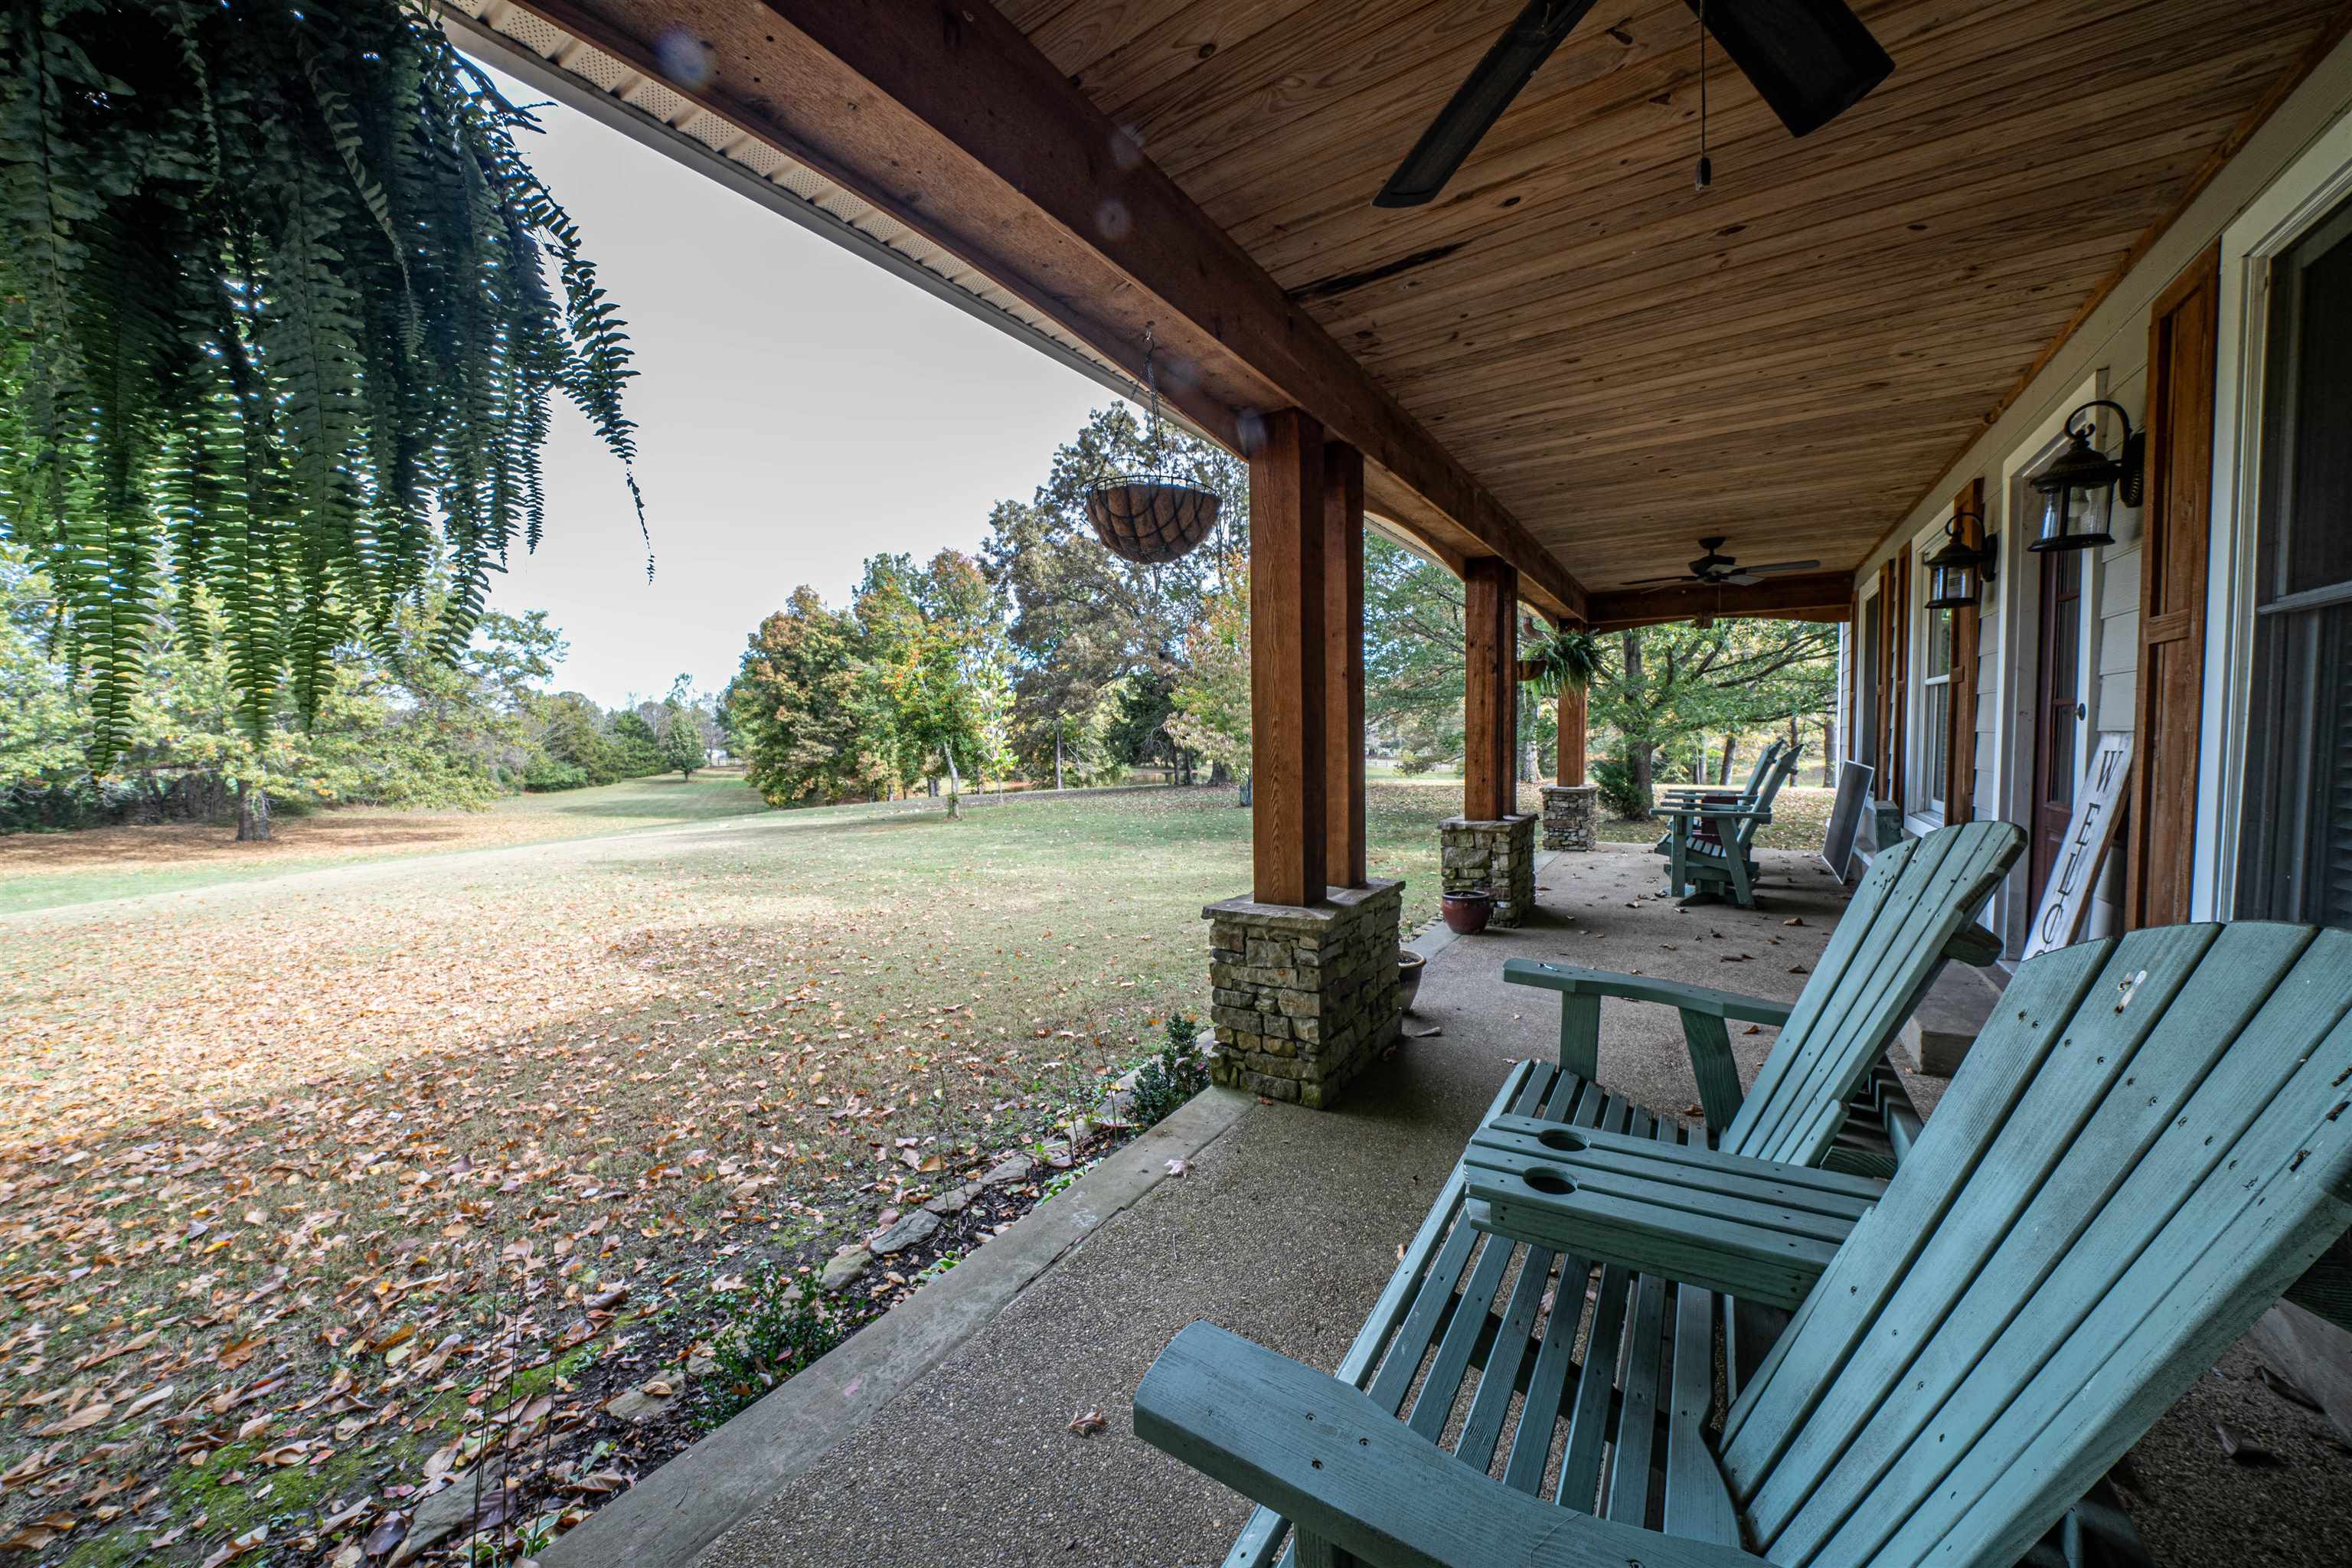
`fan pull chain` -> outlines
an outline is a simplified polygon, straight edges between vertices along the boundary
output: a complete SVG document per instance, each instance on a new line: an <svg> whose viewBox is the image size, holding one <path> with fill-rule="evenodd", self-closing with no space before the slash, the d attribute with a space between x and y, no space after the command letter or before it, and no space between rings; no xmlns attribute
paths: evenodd
<svg viewBox="0 0 2352 1568"><path fill-rule="evenodd" d="M1711 183L1711 163L1707 153L1707 121L1708 116L1707 88L1706 7L1705 0L1701 0L1697 9L1699 79L1701 104L1699 129L1699 153L1695 179L1695 190L1703 193L1709 189Z"/></svg>

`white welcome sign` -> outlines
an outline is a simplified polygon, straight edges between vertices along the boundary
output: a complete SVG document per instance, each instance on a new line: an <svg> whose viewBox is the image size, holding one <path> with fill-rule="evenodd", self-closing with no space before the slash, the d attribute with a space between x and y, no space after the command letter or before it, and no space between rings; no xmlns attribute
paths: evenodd
<svg viewBox="0 0 2352 1568"><path fill-rule="evenodd" d="M2103 731L2084 772L2064 839L2028 932L2028 942L2020 960L2072 944L2088 910L2096 874L2115 833L2131 760L2134 736L2126 731Z"/></svg>

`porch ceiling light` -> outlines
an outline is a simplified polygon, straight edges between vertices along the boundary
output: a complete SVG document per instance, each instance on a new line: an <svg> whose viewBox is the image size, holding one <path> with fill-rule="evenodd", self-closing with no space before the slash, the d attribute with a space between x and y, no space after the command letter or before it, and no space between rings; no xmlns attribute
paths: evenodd
<svg viewBox="0 0 2352 1568"><path fill-rule="evenodd" d="M2043 500L2039 533L2027 547L2035 552L2091 548L2114 542L2108 526L2113 502L2119 489L2126 505L2139 506L2143 489L2145 432L2134 432L2127 412L2112 400L2097 399L2075 408L2066 421L2067 447L2030 480ZM2097 432L2095 409L2112 408L2124 422L2124 444L2114 458L2101 453L2093 443Z"/></svg>
<svg viewBox="0 0 2352 1568"><path fill-rule="evenodd" d="M1997 540L1984 538L1982 516L1971 510L1960 510L1946 524L1947 542L1924 560L1930 574L1927 609L1957 609L1973 607L1979 603L1983 585L1993 579L1998 552ZM1970 545L1965 522L1973 521L1979 544Z"/></svg>

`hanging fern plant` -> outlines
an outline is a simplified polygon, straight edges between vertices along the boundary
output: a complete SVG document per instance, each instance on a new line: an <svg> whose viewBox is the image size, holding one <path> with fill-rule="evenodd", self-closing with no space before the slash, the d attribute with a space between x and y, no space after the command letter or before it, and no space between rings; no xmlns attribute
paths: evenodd
<svg viewBox="0 0 2352 1568"><path fill-rule="evenodd" d="M208 590L219 614L187 633L230 650L246 724L258 735L285 703L311 717L337 646L381 632L395 607L445 573L452 589L441 654L463 647L517 536L535 548L544 519L540 456L556 392L578 405L628 477L635 429L621 409L630 363L625 335L566 216L522 160L515 138L535 124L457 53L421 5L378 0L0 0L0 534L29 548L58 589L54 640L90 693L96 770L117 754L165 580Z"/></svg>
<svg viewBox="0 0 2352 1568"><path fill-rule="evenodd" d="M1558 698L1564 689L1585 689L1601 668L1602 655L1599 637L1587 630L1560 628L1540 637L1526 650L1529 682L1541 699Z"/></svg>

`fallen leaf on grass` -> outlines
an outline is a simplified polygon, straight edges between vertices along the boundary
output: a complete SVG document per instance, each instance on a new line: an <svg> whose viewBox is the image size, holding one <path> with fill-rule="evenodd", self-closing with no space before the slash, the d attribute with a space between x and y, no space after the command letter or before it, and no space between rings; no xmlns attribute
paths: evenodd
<svg viewBox="0 0 2352 1568"><path fill-rule="evenodd" d="M0 1541L0 1551L16 1552L37 1552L75 1527L76 1516L67 1512L57 1512L24 1525L5 1539Z"/></svg>
<svg viewBox="0 0 2352 1568"><path fill-rule="evenodd" d="M1068 1430L1083 1436L1096 1435L1107 1429L1108 1424L1098 1408L1090 1408L1074 1415L1068 1424Z"/></svg>

